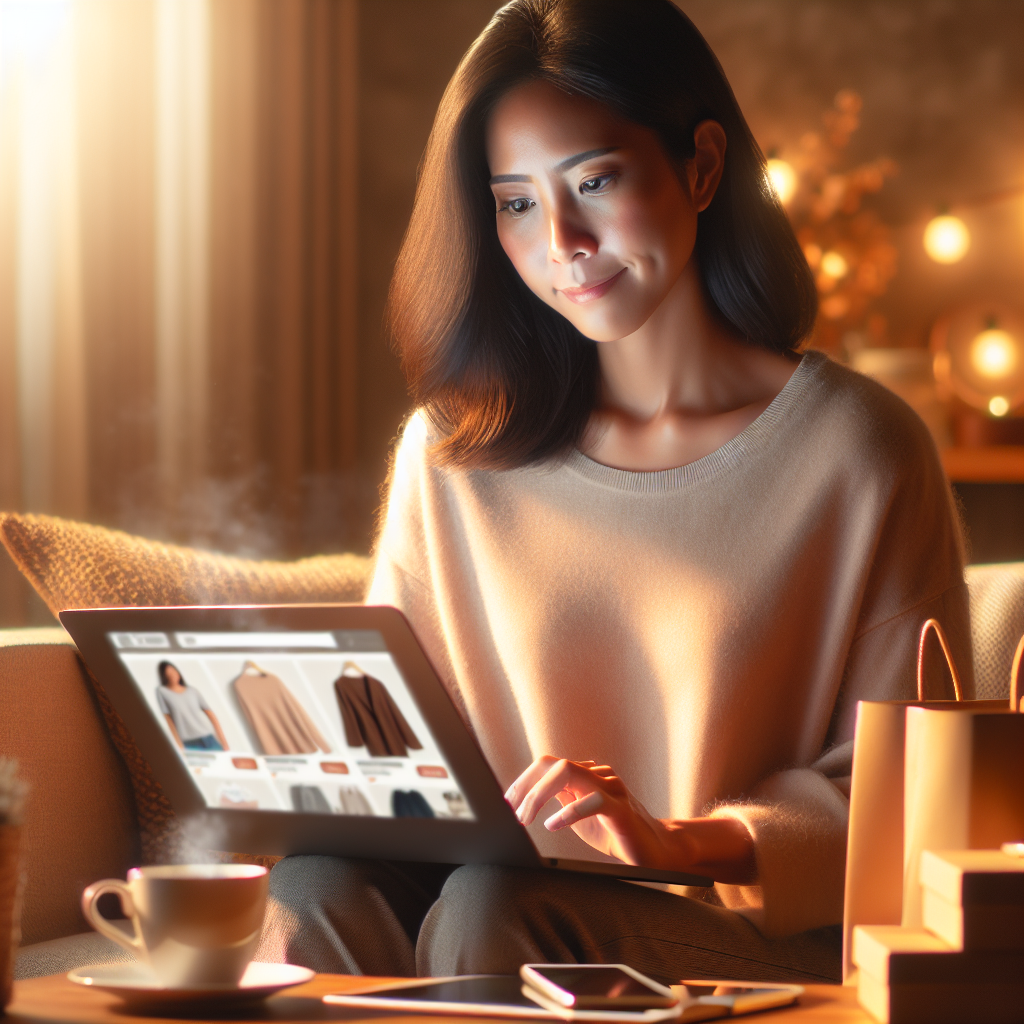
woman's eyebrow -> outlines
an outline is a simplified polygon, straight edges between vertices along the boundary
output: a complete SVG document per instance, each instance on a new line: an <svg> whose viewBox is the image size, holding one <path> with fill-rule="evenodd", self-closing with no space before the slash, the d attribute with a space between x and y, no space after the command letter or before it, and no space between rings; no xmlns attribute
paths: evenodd
<svg viewBox="0 0 1024 1024"><path fill-rule="evenodd" d="M606 147L583 152L569 157L555 165L554 169L555 173L562 173L588 160L616 151L620 147ZM529 175L507 174L490 177L489 185L505 183L530 183L533 179Z"/></svg>
<svg viewBox="0 0 1024 1024"><path fill-rule="evenodd" d="M554 169L556 173L562 173L573 168L584 161L608 154L617 150L620 147L606 147L592 150L577 154L566 159L555 165Z"/></svg>

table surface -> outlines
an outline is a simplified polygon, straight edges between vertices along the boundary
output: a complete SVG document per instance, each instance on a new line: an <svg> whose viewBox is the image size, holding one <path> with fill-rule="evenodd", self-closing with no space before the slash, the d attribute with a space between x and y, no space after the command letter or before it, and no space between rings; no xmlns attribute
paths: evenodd
<svg viewBox="0 0 1024 1024"><path fill-rule="evenodd" d="M367 1020L379 1024L424 1024L442 1019L453 1024L470 1024L474 1019L493 1024L499 1019L444 1015L400 1015L326 1005L320 999L331 992L364 990L386 983L388 979L322 974L307 983L270 998L256 1008L224 1010L211 1016L210 1010L181 1018L168 1011L157 1017L138 1016L124 1011L122 1002L112 995L73 984L61 975L16 982L4 1024L116 1024L152 1023L156 1020L171 1024L176 1020L195 1022L229 1020L237 1022L252 1021L294 1022ZM753 1015L769 1024L867 1024L873 1020L856 1004L856 988L827 985L808 985L799 1005L770 1012L770 1018Z"/></svg>

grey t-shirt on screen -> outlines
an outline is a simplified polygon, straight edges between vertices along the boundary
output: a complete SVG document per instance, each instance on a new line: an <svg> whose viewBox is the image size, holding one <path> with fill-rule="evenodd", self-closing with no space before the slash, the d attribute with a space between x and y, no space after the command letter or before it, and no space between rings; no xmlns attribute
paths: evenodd
<svg viewBox="0 0 1024 1024"><path fill-rule="evenodd" d="M176 692L162 685L157 688L157 702L163 712L171 718L183 743L213 734L212 722L204 712L210 708L199 691L190 685L182 692Z"/></svg>

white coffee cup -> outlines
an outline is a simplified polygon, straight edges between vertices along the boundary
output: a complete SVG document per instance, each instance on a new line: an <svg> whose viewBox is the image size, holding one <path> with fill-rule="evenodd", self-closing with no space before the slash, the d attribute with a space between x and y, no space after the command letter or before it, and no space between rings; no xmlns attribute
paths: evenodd
<svg viewBox="0 0 1024 1024"><path fill-rule="evenodd" d="M157 866L130 869L127 882L116 879L105 879L86 887L82 897L83 915L96 930L126 948L151 970L160 982L169 987L237 985L254 954L262 929L268 885L267 869L255 865L217 864ZM130 935L99 914L97 901L105 893L116 894L134 932Z"/></svg>

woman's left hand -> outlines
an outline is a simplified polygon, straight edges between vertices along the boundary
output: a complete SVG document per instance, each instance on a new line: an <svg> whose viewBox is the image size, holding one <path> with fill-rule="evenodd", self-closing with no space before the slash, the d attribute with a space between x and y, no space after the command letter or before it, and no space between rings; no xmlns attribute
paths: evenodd
<svg viewBox="0 0 1024 1024"><path fill-rule="evenodd" d="M687 869L681 861L694 860L698 850L687 851L685 837L662 821L653 817L631 793L611 767L591 761L572 761L547 755L537 758L504 794L522 823L529 826L548 801L554 798L562 805L560 810L545 820L544 826L552 832L568 826L591 847L629 864L678 870Z"/></svg>

